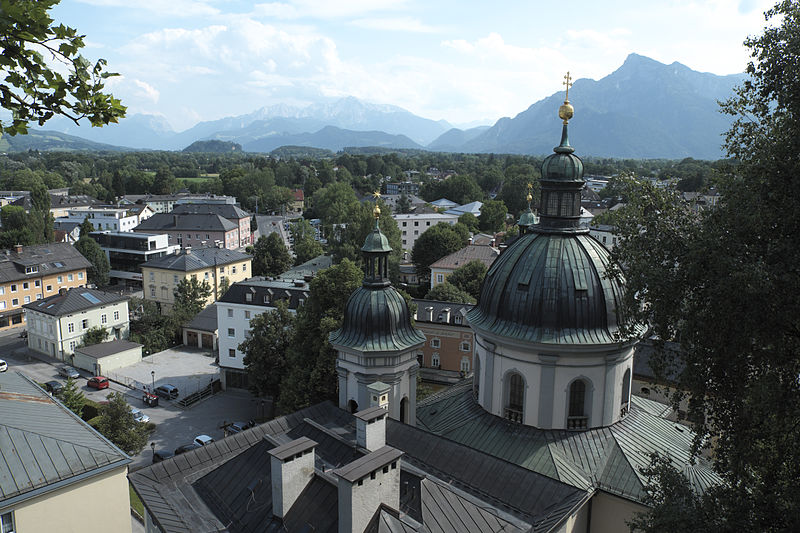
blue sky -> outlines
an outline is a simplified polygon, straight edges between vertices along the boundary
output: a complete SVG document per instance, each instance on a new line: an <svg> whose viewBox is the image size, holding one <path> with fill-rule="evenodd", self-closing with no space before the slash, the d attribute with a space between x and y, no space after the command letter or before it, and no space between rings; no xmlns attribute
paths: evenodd
<svg viewBox="0 0 800 533"><path fill-rule="evenodd" d="M131 112L161 115L179 132L201 121L248 113L264 106L279 104L299 105L350 95L375 103L396 105L428 118L462 124L480 121L491 123L503 116L513 116L561 88L563 74L569 69L574 77L599 79L618 68L632 51L666 63L679 62L700 71L724 75L743 71L749 56L742 43L747 36L759 34L765 24L763 14L774 2L761 0L557 1L451 0L313 0L250 2L235 0L63 0L53 11L54 18L85 33L87 59L107 58L110 70L121 73L109 86Z"/></svg>

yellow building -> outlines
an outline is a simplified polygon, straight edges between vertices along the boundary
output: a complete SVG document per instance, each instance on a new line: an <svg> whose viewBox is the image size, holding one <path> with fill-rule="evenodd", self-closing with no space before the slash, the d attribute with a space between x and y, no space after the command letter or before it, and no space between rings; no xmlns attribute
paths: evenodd
<svg viewBox="0 0 800 533"><path fill-rule="evenodd" d="M0 461L0 531L38 532L42 531L78 531L93 527L106 531L131 533L129 489L126 476L130 458L26 377L19 373L10 371L0 374L0 412L4 413L0 421L0 456L6 460Z"/></svg>
<svg viewBox="0 0 800 533"><path fill-rule="evenodd" d="M142 264L144 299L156 302L161 307L162 313L167 313L174 306L174 292L181 280L194 278L201 282L206 282L211 288L211 294L206 304L214 303L221 296L224 288L252 276L252 256L233 250L222 248L187 248L179 253L165 256Z"/></svg>
<svg viewBox="0 0 800 533"><path fill-rule="evenodd" d="M13 249L0 251L0 331L10 327L25 324L25 318L22 306L29 303L58 294L59 290L85 286L87 282L87 269L92 264L68 243L51 243L42 245L18 246Z"/></svg>

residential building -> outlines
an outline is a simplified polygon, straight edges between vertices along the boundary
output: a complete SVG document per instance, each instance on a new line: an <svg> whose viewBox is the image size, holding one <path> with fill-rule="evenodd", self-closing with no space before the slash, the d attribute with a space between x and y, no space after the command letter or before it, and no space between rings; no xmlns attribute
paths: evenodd
<svg viewBox="0 0 800 533"><path fill-rule="evenodd" d="M184 192L171 195L155 195L151 194L141 195L126 195L119 199L118 203L122 206L137 204L143 204L148 206L156 213L166 214L171 212L175 206L188 203L209 203L236 204L236 198L229 196L222 196L210 194L195 194Z"/></svg>
<svg viewBox="0 0 800 533"><path fill-rule="evenodd" d="M244 355L239 349L239 345L249 336L251 320L264 312L275 308L276 301L286 301L291 312L295 312L308 298L310 289L307 281L300 279L278 279L272 280L260 277L236 283L218 300L216 321L219 333L218 341L220 374L223 388L248 388L247 377L243 361Z"/></svg>
<svg viewBox="0 0 800 533"><path fill-rule="evenodd" d="M95 528L122 533L131 533L130 494L126 476L131 459L127 455L21 373L9 371L0 374L0 436L0 515L0 531L11 533L16 532L77 531Z"/></svg>
<svg viewBox="0 0 800 533"><path fill-rule="evenodd" d="M488 270L500 253L499 249L486 245L469 244L463 248L436 261L430 266L431 274L431 288L445 282L450 274L459 268L472 261L478 260L485 265Z"/></svg>
<svg viewBox="0 0 800 533"><path fill-rule="evenodd" d="M445 198L440 198L440 199L430 202L431 206L442 212L457 207L458 205L457 203Z"/></svg>
<svg viewBox="0 0 800 533"><path fill-rule="evenodd" d="M183 248L192 247L221 246L230 250L240 249L240 229L239 225L217 214L187 214L183 215L162 213L157 213L134 228L134 232L153 234L168 234L170 245L178 245Z"/></svg>
<svg viewBox="0 0 800 533"><path fill-rule="evenodd" d="M400 195L404 194L408 196L413 195L418 195L420 190L420 183L409 181L404 181L402 182L387 182L385 185L385 190L387 195Z"/></svg>
<svg viewBox="0 0 800 533"><path fill-rule="evenodd" d="M75 222L62 222L56 219L53 224L54 232L54 238L55 242L64 243L68 243L73 245L80 239L80 224Z"/></svg>
<svg viewBox="0 0 800 533"><path fill-rule="evenodd" d="M237 225L239 230L239 248L252 244L251 223L251 214L245 211L236 205L230 204L208 203L186 203L176 205L170 214L177 215L218 215Z"/></svg>
<svg viewBox="0 0 800 533"><path fill-rule="evenodd" d="M48 191L51 205L50 212L54 218L66 216L68 211L72 209L90 207L98 202L92 196L84 195L68 195L68 189L54 189ZM0 195L4 196L10 200L8 203L12 205L23 207L28 213L32 206L30 196L30 191L3 191Z"/></svg>
<svg viewBox="0 0 800 533"><path fill-rule="evenodd" d="M302 214L304 207L304 191L301 189L292 189L292 200L290 206L290 211L295 214Z"/></svg>
<svg viewBox="0 0 800 533"><path fill-rule="evenodd" d="M590 235L603 244L603 245L607 250L612 251L620 238L614 232L614 226L610 225L597 224L589 226L589 231Z"/></svg>
<svg viewBox="0 0 800 533"><path fill-rule="evenodd" d="M588 175L585 176L586 184L586 188L587 188L595 193L598 193L605 188L608 184L610 178L606 176L598 176Z"/></svg>
<svg viewBox="0 0 800 533"><path fill-rule="evenodd" d="M202 310L186 325L182 329L183 344L190 347L194 347L218 353L217 303L207 306Z"/></svg>
<svg viewBox="0 0 800 533"><path fill-rule="evenodd" d="M110 206L93 206L91 207L82 207L67 210L67 216L59 217L57 221L63 223L74 223L81 224L87 218L95 230L106 230L118 232L131 232L140 222L140 214L132 213L126 208Z"/></svg>
<svg viewBox="0 0 800 533"><path fill-rule="evenodd" d="M51 243L42 245L24 246L17 246L13 249L0 251L0 332L5 328L25 324L23 305L57 294L61 288L83 287L86 283L88 269L92 264L68 243Z"/></svg>
<svg viewBox="0 0 800 533"><path fill-rule="evenodd" d="M32 350L60 360L70 362L77 346L83 343L86 332L93 327L102 327L106 329L111 339L127 339L129 335L128 299L117 294L82 287L69 289L63 288L55 295L24 305L28 324L28 348Z"/></svg>
<svg viewBox="0 0 800 533"><path fill-rule="evenodd" d="M412 250L417 238L430 227L442 222L452 225L457 224L458 216L439 213L428 213L424 214L395 214L391 216L396 221L401 232L402 245L404 250Z"/></svg>
<svg viewBox="0 0 800 533"><path fill-rule="evenodd" d="M72 366L91 372L94 376L101 375L108 376L110 372L139 363L142 359L142 345L137 343L122 339L114 340L76 348L72 360Z"/></svg>
<svg viewBox="0 0 800 533"><path fill-rule="evenodd" d="M472 373L474 345L474 335L465 316L474 305L419 299L411 300L416 307L415 326L426 336L426 341L417 354L421 377L424 381L444 383L452 383Z"/></svg>
<svg viewBox="0 0 800 533"><path fill-rule="evenodd" d="M252 256L233 250L212 247L202 248L193 248L189 247L178 253L164 256L149 261L141 266L143 275L144 299L156 302L164 314L168 313L174 304L174 291L183 279L196 279L201 282L206 282L211 288L211 294L205 304L216 302L224 280L230 285L250 277L252 270L251 266Z"/></svg>
<svg viewBox="0 0 800 533"><path fill-rule="evenodd" d="M397 206L401 196L400 194L386 194L381 196L381 200L389 207L390 207L393 213L399 212ZM413 195L406 195L412 212L416 212L416 210L422 206L427 205L425 201L417 196ZM367 201L371 201L372 197L368 197Z"/></svg>
<svg viewBox="0 0 800 533"><path fill-rule="evenodd" d="M479 201L475 201L470 203L459 206L455 206L445 211L445 214L449 215L453 215L460 216L467 213L471 214L476 217L480 217L483 203Z"/></svg>
<svg viewBox="0 0 800 533"><path fill-rule="evenodd" d="M92 232L88 235L99 244L109 260L111 269L109 273L112 282L124 283L128 287L143 288L141 265L148 261L178 252L181 248L176 244L169 244L169 236L165 234L151 234L135 232L119 232L103 231L101 232Z"/></svg>

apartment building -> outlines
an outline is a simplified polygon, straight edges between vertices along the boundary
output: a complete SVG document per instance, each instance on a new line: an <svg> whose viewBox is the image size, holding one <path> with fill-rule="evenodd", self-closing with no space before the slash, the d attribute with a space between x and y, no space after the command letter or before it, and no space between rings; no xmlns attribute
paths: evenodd
<svg viewBox="0 0 800 533"><path fill-rule="evenodd" d="M41 245L25 246L17 246L13 249L0 251L0 331L10 327L25 324L24 305L56 294L63 288L83 287L86 283L87 269L92 264L68 243L50 243Z"/></svg>
<svg viewBox="0 0 800 533"><path fill-rule="evenodd" d="M419 299L413 299L413 303L417 306L414 325L426 336L426 343L420 350L418 358L422 380L438 382L449 382L468 374L472 371L474 347L474 336L465 315L474 305Z"/></svg>
<svg viewBox="0 0 800 533"><path fill-rule="evenodd" d="M111 270L109 272L112 282L120 282L130 287L141 288L143 280L141 266L148 261L176 253L181 249L177 244L169 244L169 236L165 234L152 234L133 232L118 232L104 231L102 232L92 232L88 235L99 244L109 260Z"/></svg>
<svg viewBox="0 0 800 533"><path fill-rule="evenodd" d="M488 270L500 253L500 250L491 246L470 244L459 250L442 258L430 265L431 275L430 284L431 288L445 282L454 271L472 261L478 260L485 265Z"/></svg>
<svg viewBox="0 0 800 533"><path fill-rule="evenodd" d="M441 222L447 223L454 226L458 220L458 216L439 213L426 213L422 214L395 214L391 216L396 221L401 232L402 245L404 250L412 250L417 238L429 228Z"/></svg>
<svg viewBox="0 0 800 533"><path fill-rule="evenodd" d="M80 224L87 218L95 230L106 230L118 232L130 232L142 221L139 213L132 213L127 208L110 206L98 206L96 207L83 207L67 210L67 216L57 218L60 223L76 223Z"/></svg>
<svg viewBox="0 0 800 533"><path fill-rule="evenodd" d="M231 221L218 214L186 214L158 213L134 228L134 232L154 234L167 234L171 245L176 244L183 248L191 247L195 248L211 246L222 246L227 249L234 250L241 247L240 232L239 224Z"/></svg>
<svg viewBox="0 0 800 533"><path fill-rule="evenodd" d="M218 215L238 226L239 248L252 244L251 223L251 214L241 209L238 205L217 203L201 203L184 203L175 206L171 213L174 215Z"/></svg>

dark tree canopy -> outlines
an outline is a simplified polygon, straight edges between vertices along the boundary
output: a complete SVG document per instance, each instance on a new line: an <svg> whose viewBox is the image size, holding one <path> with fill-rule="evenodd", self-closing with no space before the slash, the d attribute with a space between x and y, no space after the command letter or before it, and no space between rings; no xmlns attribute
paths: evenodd
<svg viewBox="0 0 800 533"><path fill-rule="evenodd" d="M476 303L476 299L472 297L469 293L452 284L447 281L437 285L428 291L424 299L448 302L471 304Z"/></svg>
<svg viewBox="0 0 800 533"><path fill-rule="evenodd" d="M244 354L244 364L247 372L250 391L257 396L271 396L276 404L279 400L281 382L286 372L287 352L291 345L295 332L295 316L289 312L286 301L281 300L276 303L275 308L258 315L250 321L251 335L238 347Z"/></svg>
<svg viewBox="0 0 800 533"><path fill-rule="evenodd" d="M104 436L125 452L129 454L138 454L146 444L148 432L144 424L134 420L133 415L123 393L113 392L108 395L108 403L103 405L97 423L97 430Z"/></svg>
<svg viewBox="0 0 800 533"><path fill-rule="evenodd" d="M92 239L87 235L83 235L76 243L75 248L92 264L88 269L88 281L99 287L107 286L109 282L110 265L107 257L97 242Z"/></svg>
<svg viewBox="0 0 800 533"><path fill-rule="evenodd" d="M478 260L473 260L456 269L452 274L447 277L447 282L470 295L476 300L479 298L481 287L485 276L488 270L484 263Z"/></svg>
<svg viewBox="0 0 800 533"><path fill-rule="evenodd" d="M253 249L253 258L252 262L253 274L256 276L276 276L284 272L292 266L293 259L283 242L283 240L277 232L272 232L267 236L261 236L256 242Z"/></svg>
<svg viewBox="0 0 800 533"><path fill-rule="evenodd" d="M430 279L430 265L436 261L462 248L469 237L468 230L466 238L449 224L442 222L429 228L416 239L412 252L412 261L416 267L417 276L421 279Z"/></svg>
<svg viewBox="0 0 800 533"><path fill-rule="evenodd" d="M506 216L508 212L506 205L502 201L496 200L489 200L483 204L481 211L481 215L479 219L479 226L481 231L492 233L500 231L504 228Z"/></svg>
<svg viewBox="0 0 800 533"><path fill-rule="evenodd" d="M200 281L194 277L182 279L174 290L174 312L181 315L185 319L191 319L203 310L212 292L210 285L204 280Z"/></svg>

